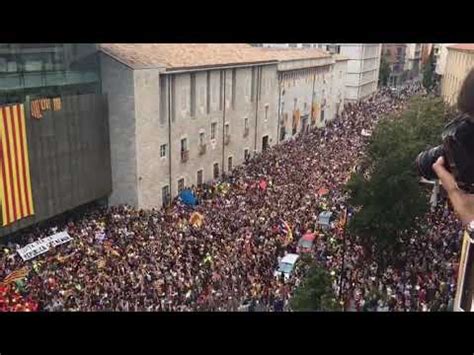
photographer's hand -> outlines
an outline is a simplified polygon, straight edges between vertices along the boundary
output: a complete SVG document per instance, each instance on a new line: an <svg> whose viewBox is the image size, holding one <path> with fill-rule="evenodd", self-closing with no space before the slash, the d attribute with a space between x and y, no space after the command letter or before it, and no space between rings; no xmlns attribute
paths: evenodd
<svg viewBox="0 0 474 355"><path fill-rule="evenodd" d="M433 166L433 169L436 173L440 179L444 188L448 194L455 211L459 216L461 220L464 225L474 220L474 194L469 194L463 191L458 187L453 175L448 172L444 166L444 158L440 157Z"/></svg>

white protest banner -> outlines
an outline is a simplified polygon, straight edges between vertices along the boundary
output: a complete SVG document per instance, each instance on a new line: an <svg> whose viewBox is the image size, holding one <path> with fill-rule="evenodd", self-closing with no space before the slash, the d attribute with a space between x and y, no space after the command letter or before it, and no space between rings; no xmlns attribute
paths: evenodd
<svg viewBox="0 0 474 355"><path fill-rule="evenodd" d="M372 131L367 129L362 129L361 135L365 137L370 137L372 135Z"/></svg>
<svg viewBox="0 0 474 355"><path fill-rule="evenodd" d="M69 234L65 231L49 236L29 244L22 248L18 250L18 253L24 261L29 260L35 257L48 251L51 247L55 247L59 245L63 244L72 240Z"/></svg>
<svg viewBox="0 0 474 355"><path fill-rule="evenodd" d="M48 251L49 247L43 243L40 240L29 244L23 248L19 249L18 253L22 258L25 261L33 258Z"/></svg>
<svg viewBox="0 0 474 355"><path fill-rule="evenodd" d="M54 239L51 243L52 246L55 247L62 244L66 243L72 240L72 237L66 232L64 231L53 235Z"/></svg>

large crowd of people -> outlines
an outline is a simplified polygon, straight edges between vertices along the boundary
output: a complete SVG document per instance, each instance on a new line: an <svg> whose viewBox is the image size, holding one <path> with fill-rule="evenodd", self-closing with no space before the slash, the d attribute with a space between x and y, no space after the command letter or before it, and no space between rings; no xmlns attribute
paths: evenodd
<svg viewBox="0 0 474 355"><path fill-rule="evenodd" d="M314 129L262 152L217 181L193 189L200 203L192 210L177 199L168 208L159 210L137 210L127 206L96 208L47 227L31 229L0 250L0 279L26 264L31 271L21 287L13 283L4 289L0 310L15 310L16 304L27 302L34 305L26 309L48 311L235 311L250 300L254 310L288 310L288 302L305 273L299 269L290 280L273 276L277 263L286 253L295 251L298 239L308 231L317 232L314 257L333 277L335 295L341 294L341 306L348 310L445 310L452 302L459 245L460 227L449 210L440 207L419 221L420 228L404 242L406 247L389 265L380 266L364 248L356 236L347 236L343 249L342 228L334 223L331 230L318 231L318 216L322 210L331 210L338 219L345 206L346 197L342 189L362 153L367 139L360 130L372 130L379 119L387 114L403 110L409 98L423 90L419 84L413 84L396 93L383 89L367 100L346 106L341 115L321 129ZM62 230L67 230L73 240L25 263L16 252L20 246ZM289 223L293 233L293 241L289 243L279 227L281 219ZM204 217L202 225L190 225L190 215L197 211ZM339 283L344 248L345 255L342 290ZM9 292L19 294L14 303L9 296ZM318 193L322 188L330 191L325 195Z"/></svg>

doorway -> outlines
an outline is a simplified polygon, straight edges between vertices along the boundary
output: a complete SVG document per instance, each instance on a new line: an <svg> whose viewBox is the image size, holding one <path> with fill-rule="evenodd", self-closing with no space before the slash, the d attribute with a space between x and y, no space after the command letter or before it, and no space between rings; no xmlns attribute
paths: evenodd
<svg viewBox="0 0 474 355"><path fill-rule="evenodd" d="M262 151L266 151L269 147L269 139L268 135L264 136L263 135L262 142Z"/></svg>

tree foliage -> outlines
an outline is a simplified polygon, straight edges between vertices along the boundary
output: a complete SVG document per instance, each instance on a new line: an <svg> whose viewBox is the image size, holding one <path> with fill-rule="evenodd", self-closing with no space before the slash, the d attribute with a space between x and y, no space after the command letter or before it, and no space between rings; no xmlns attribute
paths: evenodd
<svg viewBox="0 0 474 355"><path fill-rule="evenodd" d="M397 117L390 117L380 122L373 134L368 147L367 158L369 165L369 174L357 173L353 174L346 187L350 194L350 204L360 209L351 220L349 230L372 242L382 248L396 243L401 231L410 229L416 217L426 212L429 206L429 200L427 191L419 182L419 178L414 162L419 152L441 143L440 135L446 121L446 109L442 101L437 98L416 98L411 101L407 110Z"/></svg>
<svg viewBox="0 0 474 355"><path fill-rule="evenodd" d="M432 50L430 54L429 58L423 69L423 79L422 83L424 87L428 90L429 90L433 87L434 83L434 75L435 65L434 50Z"/></svg>
<svg viewBox="0 0 474 355"><path fill-rule="evenodd" d="M381 60L379 72L379 78L381 86L387 86L388 80L390 76L391 72L391 67L386 55L381 56Z"/></svg>
<svg viewBox="0 0 474 355"><path fill-rule="evenodd" d="M292 310L299 311L330 311L341 310L338 306L334 292L332 288L333 278L326 270L313 262L310 266L303 281L296 290L294 295L291 299L290 304Z"/></svg>

